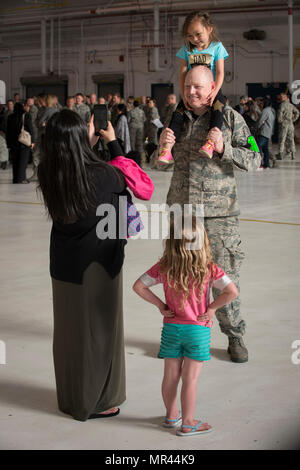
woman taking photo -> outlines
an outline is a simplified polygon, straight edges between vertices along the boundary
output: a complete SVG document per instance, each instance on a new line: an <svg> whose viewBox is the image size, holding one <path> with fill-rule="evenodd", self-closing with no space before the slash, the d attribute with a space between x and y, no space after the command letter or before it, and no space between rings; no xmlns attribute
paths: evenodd
<svg viewBox="0 0 300 470"><path fill-rule="evenodd" d="M105 218L96 214L97 207L104 203L114 207L117 215L116 220L118 233L119 196L125 190L125 183L121 172L98 158L90 148L96 143L93 121L90 122L90 132L78 114L70 110L63 110L51 117L46 125L43 155L38 170L38 177L46 208L53 222L50 245L50 273L52 278L54 323L53 351L59 410L71 415L77 420L84 421L88 419L116 416L119 412L118 406L125 401L125 372L122 297L122 269L126 240L115 238L105 238L107 224L98 224ZM112 127L106 141L118 146Z"/></svg>

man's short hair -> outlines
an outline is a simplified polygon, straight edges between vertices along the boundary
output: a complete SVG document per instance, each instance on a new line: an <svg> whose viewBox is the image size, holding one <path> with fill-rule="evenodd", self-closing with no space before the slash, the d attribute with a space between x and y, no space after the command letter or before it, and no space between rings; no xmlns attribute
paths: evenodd
<svg viewBox="0 0 300 470"><path fill-rule="evenodd" d="M82 96L80 97L84 98L84 95L83 94L79 92L78 94L77 92L75 96Z"/></svg>

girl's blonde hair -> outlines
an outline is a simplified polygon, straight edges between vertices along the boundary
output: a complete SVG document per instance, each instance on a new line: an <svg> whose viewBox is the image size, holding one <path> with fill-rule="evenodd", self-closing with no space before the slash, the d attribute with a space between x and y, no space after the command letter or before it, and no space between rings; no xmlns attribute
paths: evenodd
<svg viewBox="0 0 300 470"><path fill-rule="evenodd" d="M218 34L217 29L210 16L208 12L192 12L186 17L182 27L182 31L181 33L184 40L185 44L190 51L195 47L188 41L187 37L188 33L188 29L191 23L195 21L199 21L205 28L212 28L210 35L210 42L220 42Z"/></svg>
<svg viewBox="0 0 300 470"><path fill-rule="evenodd" d="M202 224L195 216L190 216L187 222L183 216L180 221L171 217L169 238L165 239L165 247L163 255L160 261L160 272L165 274L169 287L174 288L180 294L185 294L182 303L182 307L190 294L192 288L192 293L196 298L196 288L198 291L197 299L199 302L203 294L204 282L209 275L212 263L212 255L209 240L206 232Z"/></svg>

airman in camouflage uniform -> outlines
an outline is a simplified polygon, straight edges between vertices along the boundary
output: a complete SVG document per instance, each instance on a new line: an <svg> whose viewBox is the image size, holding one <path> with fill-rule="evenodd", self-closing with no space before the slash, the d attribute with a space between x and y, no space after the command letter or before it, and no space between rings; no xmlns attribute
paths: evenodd
<svg viewBox="0 0 300 470"><path fill-rule="evenodd" d="M281 98L282 101L279 108L277 117L279 124L279 152L278 159L280 160L290 156L291 160L295 158L296 151L294 139L294 122L299 118L299 112L297 108L292 104L288 100L287 95L282 93Z"/></svg>
<svg viewBox="0 0 300 470"><path fill-rule="evenodd" d="M145 136L148 140L149 143L152 143L156 145L158 144L157 135L158 129L152 121L160 118L158 111L158 110L155 105L155 101L152 99L150 100L149 100L147 105L144 111L145 113L146 119L144 128Z"/></svg>
<svg viewBox="0 0 300 470"><path fill-rule="evenodd" d="M144 124L146 119L144 111L139 107L139 101L134 101L133 108L128 113L128 124L130 136L131 146L132 149L139 152L141 156L144 148Z"/></svg>
<svg viewBox="0 0 300 470"><path fill-rule="evenodd" d="M88 124L91 118L91 112L89 106L84 103L84 99L82 94L81 93L77 93L75 97L76 102L73 108L73 111L80 115L80 116L86 124Z"/></svg>
<svg viewBox="0 0 300 470"><path fill-rule="evenodd" d="M250 132L243 118L229 106L224 107L224 119L222 130L217 129L219 137L224 143L222 154L214 153L213 158L204 157L199 154L200 148L206 141L210 123L211 109L203 105L198 107L199 113L194 105L197 101L191 101L186 88L186 98L196 114L188 110L184 111L184 123L182 132L172 151L174 159L174 171L166 201L169 206L176 203L181 205L192 204L194 209L196 204L201 205L204 218L204 225L211 243L213 259L226 273L239 289L239 273L244 254L241 248L241 240L239 230L239 209L234 168L246 171L255 170L259 167L261 160L259 152L251 149L248 143ZM246 362L248 358L248 352L241 337L245 334L245 322L242 318L240 310L240 300L239 295L233 302L218 310L216 314L222 332L229 337L229 352L233 362ZM213 80L211 72L207 69L203 73L203 66L198 66L187 73L185 84L189 84L191 90L195 81L198 87L208 74L210 78L209 84ZM165 129L161 136L161 145L170 136L171 130ZM213 296L218 297L219 291L213 289Z"/></svg>
<svg viewBox="0 0 300 470"><path fill-rule="evenodd" d="M36 139L32 154L33 158L33 173L28 179L28 181L33 182L37 181L37 169L41 159L42 145L42 136L44 135L45 129L42 125L42 117L46 110L46 95L41 93L38 97L38 105L39 105L35 120L33 124L36 130L36 134L34 134Z"/></svg>
<svg viewBox="0 0 300 470"><path fill-rule="evenodd" d="M170 122L171 117L177 106L176 97L176 95L174 94L169 94L167 97L166 103L161 112L161 120L162 124L165 124L166 121Z"/></svg>

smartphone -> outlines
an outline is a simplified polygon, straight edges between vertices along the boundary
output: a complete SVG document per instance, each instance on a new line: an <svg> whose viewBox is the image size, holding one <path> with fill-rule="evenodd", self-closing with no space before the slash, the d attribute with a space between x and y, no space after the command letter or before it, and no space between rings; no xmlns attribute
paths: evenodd
<svg viewBox="0 0 300 470"><path fill-rule="evenodd" d="M99 132L101 129L106 130L108 125L108 112L107 105L105 104L95 104L93 110L94 117L95 135L99 136L100 134Z"/></svg>

